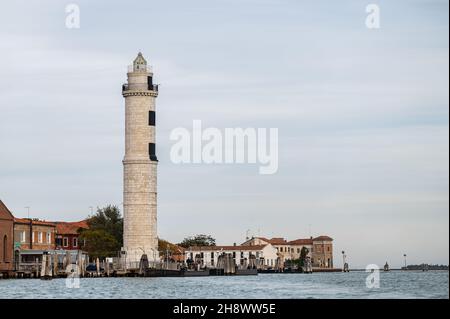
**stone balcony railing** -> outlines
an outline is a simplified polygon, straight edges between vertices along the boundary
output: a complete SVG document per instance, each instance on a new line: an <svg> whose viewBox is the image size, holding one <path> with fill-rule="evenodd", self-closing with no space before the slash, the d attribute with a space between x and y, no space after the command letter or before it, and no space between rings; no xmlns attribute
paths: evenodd
<svg viewBox="0 0 450 319"><path fill-rule="evenodd" d="M122 94L125 95L142 95L137 93L141 93L146 91L144 90L147 89L149 94L144 94L144 95L148 95L157 96L158 94L158 89L159 89L157 84L154 84L142 85L142 88L138 88L132 89L130 88L129 84L126 83L122 85ZM135 93L137 94L132 94Z"/></svg>

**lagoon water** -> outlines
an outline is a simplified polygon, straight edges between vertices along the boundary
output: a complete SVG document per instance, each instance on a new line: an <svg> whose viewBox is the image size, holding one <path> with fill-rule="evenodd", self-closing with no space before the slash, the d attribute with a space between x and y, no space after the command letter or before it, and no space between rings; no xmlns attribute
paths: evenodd
<svg viewBox="0 0 450 319"><path fill-rule="evenodd" d="M366 278L369 274L362 271L354 271L349 273L278 274L261 274L256 276L171 278L86 278L80 279L80 288L66 288L66 279L55 279L48 281L37 279L16 279L0 280L0 298L58 298L62 299L71 298L221 298L245 298L249 299L260 298L397 298L449 298L449 271L393 271L380 273L380 288L374 288L370 289L366 287Z"/></svg>

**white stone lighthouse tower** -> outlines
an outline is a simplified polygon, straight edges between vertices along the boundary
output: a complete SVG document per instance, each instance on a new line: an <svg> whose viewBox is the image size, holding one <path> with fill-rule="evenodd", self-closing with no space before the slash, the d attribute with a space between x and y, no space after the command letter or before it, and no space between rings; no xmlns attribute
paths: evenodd
<svg viewBox="0 0 450 319"><path fill-rule="evenodd" d="M123 249L126 253L127 267L137 268L142 255L146 254L150 261L159 258L158 249L157 226L157 158L155 152L155 99L158 94L158 86L153 84L153 73L140 52L127 72L128 82L122 86L122 94L125 99L125 156L123 160L124 174L124 191L123 195L124 217Z"/></svg>

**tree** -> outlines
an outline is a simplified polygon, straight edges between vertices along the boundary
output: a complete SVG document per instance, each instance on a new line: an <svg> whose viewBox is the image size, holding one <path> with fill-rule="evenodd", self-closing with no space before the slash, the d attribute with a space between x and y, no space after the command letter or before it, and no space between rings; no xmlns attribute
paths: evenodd
<svg viewBox="0 0 450 319"><path fill-rule="evenodd" d="M89 230L103 230L107 233L113 236L120 245L119 250L123 245L123 219L121 215L120 211L118 207L113 205L109 205L103 208L98 208L96 214L92 216L89 216L88 220Z"/></svg>
<svg viewBox="0 0 450 319"><path fill-rule="evenodd" d="M299 266L302 267L306 266L305 265L305 261L307 256L309 252L309 251L306 247L302 247L300 254L299 262Z"/></svg>
<svg viewBox="0 0 450 319"><path fill-rule="evenodd" d="M164 253L168 250L170 253L174 253L177 252L178 248L178 246L167 241L163 239L158 239L158 249L161 255L162 254L166 254Z"/></svg>
<svg viewBox="0 0 450 319"><path fill-rule="evenodd" d="M198 235L197 235L185 238L182 242L177 245L183 247L188 248L192 246L216 246L216 242L214 238L213 237L209 235L200 234Z"/></svg>
<svg viewBox="0 0 450 319"><path fill-rule="evenodd" d="M98 209L96 214L89 217L87 221L89 228L80 231L80 239L85 242L83 249L88 252L89 256L93 258L104 258L110 256L116 256L123 245L123 219L117 206L110 205Z"/></svg>
<svg viewBox="0 0 450 319"><path fill-rule="evenodd" d="M169 242L163 239L158 239L158 249L160 257L165 257L163 258L171 257L184 254L179 245L174 244Z"/></svg>
<svg viewBox="0 0 450 319"><path fill-rule="evenodd" d="M84 250L88 252L89 256L92 258L98 258L103 259L109 256L116 256L119 249L120 249L120 245L114 237L110 234L103 230L86 230L81 233L80 238L85 241Z"/></svg>

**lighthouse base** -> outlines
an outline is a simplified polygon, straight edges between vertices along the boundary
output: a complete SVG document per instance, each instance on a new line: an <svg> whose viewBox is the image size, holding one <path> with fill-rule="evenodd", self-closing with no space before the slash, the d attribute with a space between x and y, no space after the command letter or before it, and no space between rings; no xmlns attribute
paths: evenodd
<svg viewBox="0 0 450 319"><path fill-rule="evenodd" d="M160 260L158 251L153 249L149 249L149 252L140 248L131 248L123 247L122 249L121 260L122 266L127 269L139 269L140 267L141 258L146 254L149 264L150 268L156 267Z"/></svg>

